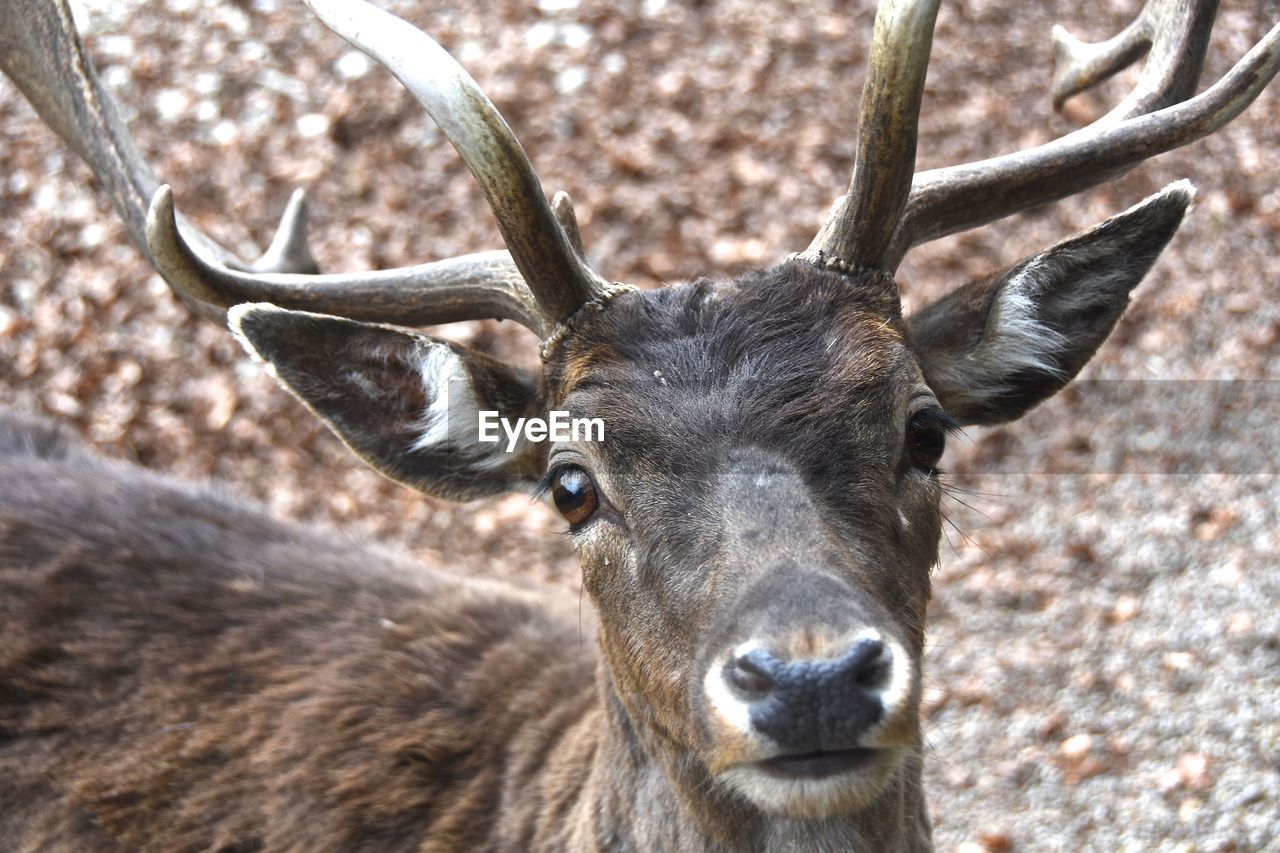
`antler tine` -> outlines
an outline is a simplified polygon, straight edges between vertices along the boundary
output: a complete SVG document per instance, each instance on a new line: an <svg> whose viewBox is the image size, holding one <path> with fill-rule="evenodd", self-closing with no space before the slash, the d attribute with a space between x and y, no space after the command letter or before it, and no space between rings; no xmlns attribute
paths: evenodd
<svg viewBox="0 0 1280 853"><path fill-rule="evenodd" d="M255 300L295 309L370 321L394 320L407 325L423 325L487 318L511 319L545 337L552 330L506 251L483 252L411 267L352 274L327 274L251 273L208 262L186 242L178 227L171 190L166 184L158 190L149 210L146 234L156 268L174 288L206 304L227 307Z"/></svg>
<svg viewBox="0 0 1280 853"><path fill-rule="evenodd" d="M1059 139L1028 150L973 163L926 171L915 176L907 208L886 256L887 268L894 269L910 247L1076 194L1125 173L1146 159L1203 138L1229 122L1251 103L1280 70L1280 23L1271 29L1220 81L1197 96L1184 100L1195 88L1217 0L1195 2L1152 0L1141 16L1150 20L1090 53L1075 46L1058 49L1066 67L1075 68L1075 82L1061 91L1086 89L1134 58L1128 43L1139 38L1152 40L1151 55L1138 87L1119 107L1096 122ZM1072 76L1060 70L1059 78Z"/></svg>
<svg viewBox="0 0 1280 853"><path fill-rule="evenodd" d="M132 239L181 300L199 315L222 324L228 307L245 302L271 302L280 306L373 321L395 321L415 325L494 317L513 319L545 338L553 328L533 298L508 252L488 252L399 269L358 274L320 275L306 243L306 203L301 191L294 192L269 249L254 263L241 261L175 212L170 188L161 186L127 132L112 99L104 92L76 31L66 0L12 0L0 22L0 68L16 83L44 120L86 161L107 190Z"/></svg>
<svg viewBox="0 0 1280 853"><path fill-rule="evenodd" d="M1129 66L1151 48L1149 3L1138 16L1118 34L1102 42L1090 43L1078 40L1062 25L1053 25L1052 36L1055 58L1054 78L1051 86L1054 110L1060 109L1069 97L1094 86Z"/></svg>
<svg viewBox="0 0 1280 853"><path fill-rule="evenodd" d="M867 79L863 89L855 165L848 193L836 203L818 234L800 257L813 263L843 267L882 267L882 259L906 205L914 171L919 113L939 0L882 0L877 10Z"/></svg>
<svg viewBox="0 0 1280 853"><path fill-rule="evenodd" d="M462 157L485 194L512 258L547 316L554 321L566 320L583 304L598 299L611 288L578 254L547 200L531 164L507 123L465 70L433 39L408 23L361 0L306 0L308 5L330 29L383 65L416 97Z"/></svg>
<svg viewBox="0 0 1280 853"><path fill-rule="evenodd" d="M0 69L13 79L44 120L89 164L107 191L133 242L150 258L145 239L145 225L148 203L159 183L122 124L113 100L103 91L74 26L72 13L64 0L14 0L0 31ZM183 220L182 229L208 254L229 265L276 271L301 271L296 264L315 266L305 245L304 199L298 195L287 210L275 243L290 245L289 253L273 255L271 251L253 265L242 264L233 254Z"/></svg>
<svg viewBox="0 0 1280 853"><path fill-rule="evenodd" d="M1104 124L1154 111L1184 100L1193 94L1201 72L1219 0L1149 0L1136 19L1117 36L1096 45L1079 41L1060 25L1053 28L1055 67L1052 89L1054 107L1059 110L1067 98L1094 86L1131 64L1149 49L1149 57L1137 85L1119 105L1095 124Z"/></svg>
<svg viewBox="0 0 1280 853"><path fill-rule="evenodd" d="M319 273L319 267L311 253L307 240L308 207L305 190L298 188L293 192L282 216L273 239L264 253L249 269L254 272L300 273L309 274Z"/></svg>

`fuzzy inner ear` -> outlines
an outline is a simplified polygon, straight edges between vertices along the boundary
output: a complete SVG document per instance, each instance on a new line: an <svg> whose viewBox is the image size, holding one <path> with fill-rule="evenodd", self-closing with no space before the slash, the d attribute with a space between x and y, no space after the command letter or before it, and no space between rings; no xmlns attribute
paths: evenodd
<svg viewBox="0 0 1280 853"><path fill-rule="evenodd" d="M910 337L926 379L950 416L962 423L990 424L1015 419L1065 386L1082 369L1114 327L1128 303L1131 290L1141 281L1180 225L1195 193L1190 182L1180 181L1088 231L1022 261L1005 272L961 287L913 315L908 322Z"/></svg>
<svg viewBox="0 0 1280 853"><path fill-rule="evenodd" d="M280 308L266 304L244 304L231 309L228 320L234 334L255 358L266 363L280 383L319 416L355 453L384 475L431 495L453 500L466 500L518 487L536 480L540 468L535 448L523 442L508 453L506 439L480 442L477 425L480 410L495 411L512 421L540 410L535 379L494 360L460 346L407 330Z"/></svg>

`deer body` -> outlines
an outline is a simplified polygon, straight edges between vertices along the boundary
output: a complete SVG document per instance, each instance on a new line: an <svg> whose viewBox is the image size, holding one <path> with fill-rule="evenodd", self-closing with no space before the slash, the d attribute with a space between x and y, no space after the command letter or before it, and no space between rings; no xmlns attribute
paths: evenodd
<svg viewBox="0 0 1280 853"><path fill-rule="evenodd" d="M1104 79L1149 45L1153 57L1136 92L1095 128L995 161L913 174L917 122L937 0L887 0L878 12L853 180L808 249L768 268L646 291L610 282L589 267L568 196L548 199L512 131L465 71L428 35L360 0L307 0L323 22L395 73L431 114L484 190L508 250L371 273L319 275L306 247L304 206L294 197L273 247L255 264L235 258L179 216L170 187L157 185L102 92L61 0L21 0L0 25L0 65L105 181L138 246L184 302L220 323L365 461L394 480L444 499L472 499L518 488L546 491L567 523L594 618L544 592L458 578L322 531L286 526L207 487L186 486L96 457L47 428L8 414L0 427L0 836L22 848L552 850L930 850L930 827L921 784L920 663L941 527L939 461L950 429L1013 420L1070 382L1103 342L1187 211L1194 190L1181 181L1098 225L910 313L904 312L893 271L910 246L1074 193L1215 130L1239 112L1280 69L1280 24L1211 89L1193 98L1214 0L1152 0L1123 40L1089 48L1058 34L1061 98ZM511 318L539 334L543 369L535 374L409 327L481 317ZM556 412L603 423L607 437L485 443L476 434L482 411L515 422Z"/></svg>
<svg viewBox="0 0 1280 853"><path fill-rule="evenodd" d="M595 649L592 626L581 622L576 602L559 594L458 577L316 529L287 525L209 485L191 485L98 456L47 424L7 414L0 417L0 482L40 486L0 493L0 748L6 772L0 779L0 834L14 850L328 849L463 850L928 849L928 825L915 754L876 808L877 820L764 821L743 812L726 821L724 804L706 796L705 778L679 791L669 784L661 745L631 722Z"/></svg>
<svg viewBox="0 0 1280 853"><path fill-rule="evenodd" d="M6 777L8 813L21 819L5 834L37 848L61 838L73 846L359 847L370 838L391 849L760 849L928 849L929 826L920 779L922 757L913 714L904 717L900 751L860 815L774 820L718 786L685 744L704 737L684 682L701 682L699 638L711 625L662 626L667 645L614 653L627 667L604 666L575 602L430 570L319 531L290 528L207 487L189 487L92 454L41 427L11 418L1 480L33 486L6 495L0 509L0 598L9 608L0 649L0 681L11 686L0 703L0 724L21 750L5 758L15 767L41 768L41 755L60 755L57 778L38 788L23 773ZM643 400L679 419L673 435L740 433L737 452L774 444L796 426L791 393L773 374L795 376L805 362L818 382L807 405L833 405L834 395L866 393L840 375L855 365L819 360L795 335L817 342L849 336L842 314L830 310L845 285L833 274L819 274L786 313L767 297L781 271L716 299L712 282L663 292L659 308L635 294L612 320L629 328L641 313L663 312L650 340L631 338L636 362L665 365L669 382L657 383L649 370L603 382L582 367L581 387L613 389L617 407ZM684 465L704 467L696 482L723 481L732 498L699 502L693 529L730 532L668 545L671 564L688 560L679 547L729 555L807 553L811 506L786 525L787 507L755 506L747 518L773 517L770 538L736 515L766 467L752 460L743 476L722 462L723 445L700 440L706 453L679 453ZM937 529L915 530L914 571L890 597L914 600L907 646L918 655ZM794 339L790 358L755 366L750 340L726 320L766 310L745 327ZM807 596L791 574L784 578L799 606L825 617L822 585ZM809 448L815 458L846 441L846 422ZM724 595L730 625L760 613ZM636 625L609 638L643 637L658 626ZM706 403L694 411L675 403L692 390ZM771 425L754 416L763 407L780 413ZM663 688L660 715L644 699ZM669 334L682 330L685 345L671 351ZM850 484L860 478L850 469L832 478ZM90 816L72 829L67 814ZM615 415L604 399L591 410ZM670 600L668 622L684 607ZM779 494L794 514L798 498Z"/></svg>
<svg viewBox="0 0 1280 853"><path fill-rule="evenodd" d="M187 485L95 456L35 424L6 417L0 473L7 484L1 515L0 725L5 753L0 832L12 849L359 849L373 838L385 849L519 849L549 830L564 831L565 798L582 787L563 784L589 760L602 727L590 642L580 645L576 607L509 587L447 575L318 530L289 527L211 487ZM548 815L532 807L534 790L545 791ZM45 766L55 756L50 776L17 771ZM539 846L553 849L558 840L543 836Z"/></svg>

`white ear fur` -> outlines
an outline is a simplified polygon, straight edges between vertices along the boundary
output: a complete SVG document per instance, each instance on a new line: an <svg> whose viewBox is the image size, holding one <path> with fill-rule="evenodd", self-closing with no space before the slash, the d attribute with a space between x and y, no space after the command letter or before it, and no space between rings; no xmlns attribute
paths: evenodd
<svg viewBox="0 0 1280 853"><path fill-rule="evenodd" d="M1032 296L1037 287L1035 269L1028 269L1007 282L997 303L993 306L987 330L978 346L950 362L941 364L934 370L935 380L949 386L960 386L966 388L966 397L972 404L984 405L1010 391L1008 378L1021 372L1036 372L1048 376L1063 377L1065 372L1054 362L1053 355L1068 344L1067 338L1043 323L1036 317L1036 306Z"/></svg>
<svg viewBox="0 0 1280 853"><path fill-rule="evenodd" d="M1013 418L1060 388L1076 375L1104 340L1127 305L1130 291L1142 280L1183 219L1196 193L1189 181L1176 182L1095 227L1020 262L1000 276L966 285L913 315L910 321L925 375L953 416L964 422L996 422Z"/></svg>
<svg viewBox="0 0 1280 853"><path fill-rule="evenodd" d="M521 463L522 448L508 453L506 441L479 441L478 414L482 409L517 408L503 414L523 414L536 388L529 379L487 358L412 330L280 308L266 303L247 303L228 310L228 323L236 339L287 389L323 421L360 457L387 476L431 494L450 499L468 499L520 486L530 476Z"/></svg>
<svg viewBox="0 0 1280 853"><path fill-rule="evenodd" d="M409 448L414 451L449 445L450 439L467 434L455 431L465 427L464 417L468 417L473 425L480 406L471 388L468 376L460 358L446 345L436 344L421 352L418 370L425 396L430 402L423 412L418 425L420 435Z"/></svg>
<svg viewBox="0 0 1280 853"><path fill-rule="evenodd" d="M486 444L479 441L478 418L482 406L462 359L447 345L433 341L421 354L418 370L425 396L431 401L424 411L416 427L421 433L409 448L409 452L449 450L467 454L475 467L483 469L497 468L509 462L511 456L505 449L505 441Z"/></svg>
<svg viewBox="0 0 1280 853"><path fill-rule="evenodd" d="M474 424L480 407L462 360L446 344L424 337L420 340L424 347L415 357L424 395L429 402L416 426L420 434L407 449L413 451L446 448L452 439L472 435L464 430ZM228 325L233 335L255 361L264 364L268 373L279 380L277 369L254 345L243 329L244 318L250 313L263 314L267 313L288 314L286 310L267 303L243 303L228 310ZM354 384L363 384L361 376L349 373L348 377ZM376 390L368 387L369 396L375 396Z"/></svg>

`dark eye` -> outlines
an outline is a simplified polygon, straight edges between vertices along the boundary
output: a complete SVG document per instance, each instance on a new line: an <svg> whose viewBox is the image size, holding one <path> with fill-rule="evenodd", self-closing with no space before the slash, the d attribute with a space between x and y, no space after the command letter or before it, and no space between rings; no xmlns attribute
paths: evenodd
<svg viewBox="0 0 1280 853"><path fill-rule="evenodd" d="M553 500L559 512L571 525L576 526L585 522L595 513L599 503L596 489L589 474L581 468L569 466L558 470L552 475L551 488Z"/></svg>
<svg viewBox="0 0 1280 853"><path fill-rule="evenodd" d="M925 409L912 416L907 426L905 447L912 464L921 470L928 472L934 472L945 449L947 425L942 415Z"/></svg>

